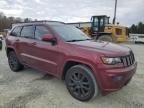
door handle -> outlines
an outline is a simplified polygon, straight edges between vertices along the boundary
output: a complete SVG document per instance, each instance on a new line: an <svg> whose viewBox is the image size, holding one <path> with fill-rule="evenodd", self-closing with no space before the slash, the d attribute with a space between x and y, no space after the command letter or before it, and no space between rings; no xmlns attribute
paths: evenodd
<svg viewBox="0 0 144 108"><path fill-rule="evenodd" d="M20 39L16 39L17 42L21 40Z"/></svg>
<svg viewBox="0 0 144 108"><path fill-rule="evenodd" d="M35 45L38 43L34 42L30 44Z"/></svg>

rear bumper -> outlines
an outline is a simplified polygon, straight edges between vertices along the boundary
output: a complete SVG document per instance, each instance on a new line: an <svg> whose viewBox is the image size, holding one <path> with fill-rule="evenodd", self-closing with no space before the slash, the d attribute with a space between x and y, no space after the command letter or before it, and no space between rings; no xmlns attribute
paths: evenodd
<svg viewBox="0 0 144 108"><path fill-rule="evenodd" d="M101 90L103 94L106 94L110 92L116 91L120 89L127 84L128 84L128 83L132 78L134 74L136 71L137 66L137 62L136 62L131 66L126 68L118 69L111 69L103 70L103 72L101 72Z"/></svg>

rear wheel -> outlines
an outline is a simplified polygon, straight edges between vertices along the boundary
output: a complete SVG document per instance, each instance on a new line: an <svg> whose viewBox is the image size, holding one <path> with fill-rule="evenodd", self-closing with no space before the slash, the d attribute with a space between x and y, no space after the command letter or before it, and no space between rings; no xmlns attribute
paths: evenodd
<svg viewBox="0 0 144 108"><path fill-rule="evenodd" d="M12 71L17 72L23 69L24 67L19 61L17 57L15 52L14 51L10 51L8 54L8 62L10 67Z"/></svg>
<svg viewBox="0 0 144 108"><path fill-rule="evenodd" d="M81 101L87 101L93 98L98 95L98 88L94 75L93 75L91 70L85 66L81 65L77 65L75 66L74 66L68 70L67 74L66 72L65 80L67 88L71 95L75 98Z"/></svg>
<svg viewBox="0 0 144 108"><path fill-rule="evenodd" d="M104 35L102 36L101 36L97 39L103 41L112 42L112 37L108 35Z"/></svg>

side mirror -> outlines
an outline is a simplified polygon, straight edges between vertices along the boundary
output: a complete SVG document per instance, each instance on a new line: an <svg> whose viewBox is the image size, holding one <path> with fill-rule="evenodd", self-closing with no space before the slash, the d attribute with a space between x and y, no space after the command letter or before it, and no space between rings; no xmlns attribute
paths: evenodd
<svg viewBox="0 0 144 108"><path fill-rule="evenodd" d="M14 36L18 36L17 35L15 32L11 32L10 35Z"/></svg>
<svg viewBox="0 0 144 108"><path fill-rule="evenodd" d="M53 36L51 34L47 34L43 36L42 37L42 41L51 42L53 46L54 45L57 43L57 39Z"/></svg>

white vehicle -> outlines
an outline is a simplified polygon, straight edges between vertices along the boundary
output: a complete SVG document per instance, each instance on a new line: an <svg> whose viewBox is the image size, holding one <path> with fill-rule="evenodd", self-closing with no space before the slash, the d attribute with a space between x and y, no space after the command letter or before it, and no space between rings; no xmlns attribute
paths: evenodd
<svg viewBox="0 0 144 108"><path fill-rule="evenodd" d="M144 34L130 34L130 36L131 40L132 40L136 43L144 43Z"/></svg>
<svg viewBox="0 0 144 108"><path fill-rule="evenodd" d="M138 36L138 39L137 37L135 43L144 43L144 36Z"/></svg>
<svg viewBox="0 0 144 108"><path fill-rule="evenodd" d="M3 35L0 34L0 40L3 40Z"/></svg>

